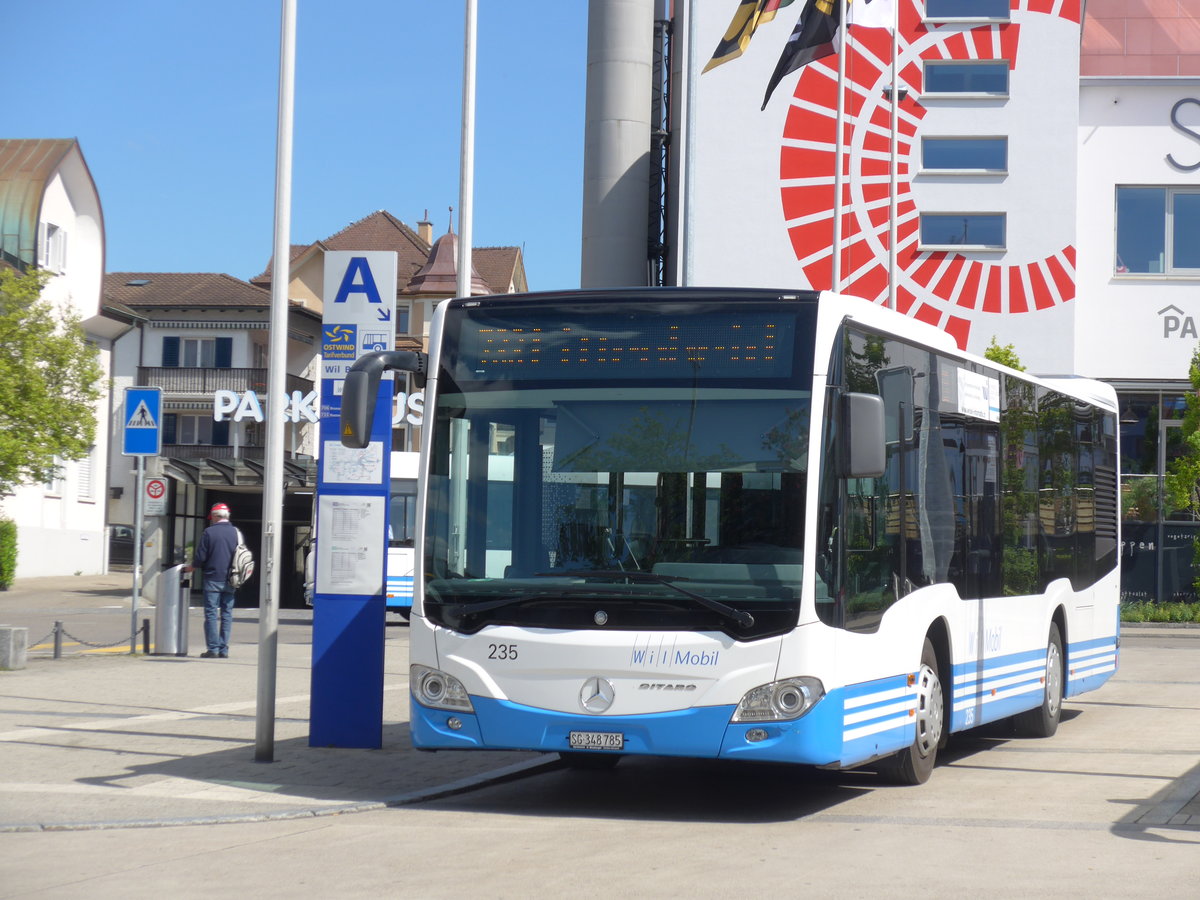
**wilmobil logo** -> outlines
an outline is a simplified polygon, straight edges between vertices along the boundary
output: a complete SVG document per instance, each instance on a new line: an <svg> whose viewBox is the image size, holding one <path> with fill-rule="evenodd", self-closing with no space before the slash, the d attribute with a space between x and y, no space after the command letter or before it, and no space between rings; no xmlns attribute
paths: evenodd
<svg viewBox="0 0 1200 900"><path fill-rule="evenodd" d="M697 667L710 668L718 665L720 650L700 651L674 648L676 647L642 648L636 647L631 650L630 662L632 666L664 669L676 667Z"/></svg>

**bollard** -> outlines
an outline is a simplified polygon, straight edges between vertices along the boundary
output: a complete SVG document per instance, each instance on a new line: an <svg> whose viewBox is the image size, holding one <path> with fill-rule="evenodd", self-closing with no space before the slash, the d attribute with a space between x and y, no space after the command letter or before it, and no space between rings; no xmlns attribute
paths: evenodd
<svg viewBox="0 0 1200 900"><path fill-rule="evenodd" d="M55 621L53 632L53 641L54 643L53 658L57 660L62 658L62 649L63 625L61 621Z"/></svg>
<svg viewBox="0 0 1200 900"><path fill-rule="evenodd" d="M0 670L6 670L25 669L26 663L28 636L28 629L23 627L0 625Z"/></svg>

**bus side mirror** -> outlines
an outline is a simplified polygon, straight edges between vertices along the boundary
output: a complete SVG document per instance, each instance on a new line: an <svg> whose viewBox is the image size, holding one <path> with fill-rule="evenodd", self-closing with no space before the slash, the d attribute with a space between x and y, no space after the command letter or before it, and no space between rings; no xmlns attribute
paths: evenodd
<svg viewBox="0 0 1200 900"><path fill-rule="evenodd" d="M842 476L848 478L870 478L883 476L886 468L885 423L883 400L880 396L862 393L848 393L843 395L843 431L844 447Z"/></svg>
<svg viewBox="0 0 1200 900"><path fill-rule="evenodd" d="M365 448L369 443L379 385L383 372L392 370L413 372L422 382L427 371L428 358L425 353L417 351L373 351L365 354L357 359L347 374L344 382L341 407L340 434L342 445L356 449Z"/></svg>

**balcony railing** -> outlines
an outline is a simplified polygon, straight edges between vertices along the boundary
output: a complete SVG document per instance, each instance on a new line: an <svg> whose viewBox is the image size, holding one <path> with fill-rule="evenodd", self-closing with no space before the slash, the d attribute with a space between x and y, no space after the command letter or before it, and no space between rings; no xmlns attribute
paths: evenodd
<svg viewBox="0 0 1200 900"><path fill-rule="evenodd" d="M218 459L243 459L263 461L266 449L261 446L242 446L235 448L231 445L183 444L163 444L162 449L162 456L170 459L191 460ZM308 455L285 450L284 455L285 460L305 460L313 458Z"/></svg>
<svg viewBox="0 0 1200 900"><path fill-rule="evenodd" d="M250 390L263 394L267 391L268 369L262 368L138 367L137 386L160 387L166 394L196 394L209 395L219 390L228 390L240 393ZM299 391L305 394L313 390L314 384L311 380L290 374L286 376L286 389L288 393Z"/></svg>

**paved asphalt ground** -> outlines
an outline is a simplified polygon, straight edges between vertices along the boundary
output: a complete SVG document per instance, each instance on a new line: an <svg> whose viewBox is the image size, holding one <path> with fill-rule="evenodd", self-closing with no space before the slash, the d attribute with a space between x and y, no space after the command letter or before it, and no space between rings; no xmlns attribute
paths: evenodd
<svg viewBox="0 0 1200 900"><path fill-rule="evenodd" d="M26 669L0 673L0 898L190 897L234 890L257 897L332 896L501 897L601 895L607 897L731 897L742 893L815 897L1164 897L1200 895L1200 629L1129 628L1123 640L1121 671L1105 689L1068 702L1060 734L1046 742L973 732L952 743L929 785L881 789L869 772L830 773L696 761L630 758L612 774L565 771L553 755L522 753L416 753L408 741L407 627L388 626L382 750L309 748L310 617L306 609L280 613L274 762L254 762L258 611L237 609L230 660L200 660L201 613L190 610L191 657L128 656L129 574L100 577L26 580L0 596L0 623L24 626L36 642L59 620L73 638L118 645L108 650L66 641L64 659L52 660L48 643L31 649Z"/></svg>
<svg viewBox="0 0 1200 900"><path fill-rule="evenodd" d="M0 596L0 623L28 627L31 646L26 669L0 673L0 830L60 830L258 820L344 813L415 801L490 779L557 762L555 754L511 753L415 752L408 738L408 667L405 625L389 625L386 644L383 749L320 749L309 746L310 611L282 609L278 657L273 762L255 762L258 668L257 609L236 608L230 659L198 659L204 649L202 609L190 609L188 657L146 655L129 656L131 575L110 576L27 579ZM64 626L63 659L53 660L49 635L56 620ZM88 647L117 640L113 648Z"/></svg>

